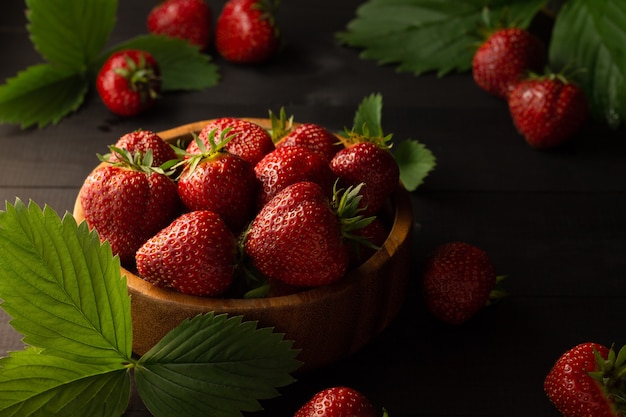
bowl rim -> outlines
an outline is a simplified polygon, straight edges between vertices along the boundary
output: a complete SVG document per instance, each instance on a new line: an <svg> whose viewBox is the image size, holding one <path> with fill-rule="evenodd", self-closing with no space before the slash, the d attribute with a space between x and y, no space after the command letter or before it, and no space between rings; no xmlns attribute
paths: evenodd
<svg viewBox="0 0 626 417"><path fill-rule="evenodd" d="M409 237L412 229L413 217L412 206L409 193L400 183L397 188L391 196L393 219L389 233L381 248L362 264L351 270L343 277L335 283L313 288L303 289L290 294L259 298L235 298L205 297L181 293L171 289L158 287L120 265L121 276L126 278L127 286L130 291L136 291L149 297L170 303L205 309L209 311L216 311L227 312L231 310L241 313L262 308L282 307L291 305L300 304L304 300L311 302L324 298L330 294L338 294L351 288L367 276L363 272L374 270L373 265L379 265L393 253L398 245ZM191 138L193 133L197 134L204 126L215 119L208 119L183 125L162 131L156 133L170 144L186 136ZM79 195L77 196L72 214L79 224L85 220ZM247 120L267 128L269 124L269 119L238 117L238 119ZM107 164L101 161L94 169ZM294 122L294 127L299 124ZM399 242L394 241L399 238Z"/></svg>

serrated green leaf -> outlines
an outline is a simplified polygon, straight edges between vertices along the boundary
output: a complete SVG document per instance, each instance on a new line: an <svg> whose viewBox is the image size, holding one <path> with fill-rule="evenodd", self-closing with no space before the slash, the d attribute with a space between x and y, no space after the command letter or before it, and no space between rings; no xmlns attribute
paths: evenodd
<svg viewBox="0 0 626 417"><path fill-rule="evenodd" d="M556 71L565 68L567 72L572 72L588 97L594 117L605 120L609 126L616 127L626 120L626 57L624 45L626 45L626 2L619 0L596 0L592 1L572 0L566 2L556 18L549 52L551 65Z"/></svg>
<svg viewBox="0 0 626 417"><path fill-rule="evenodd" d="M136 37L116 46L110 50L106 51L92 66L92 71L94 75L111 53L124 49L139 49L150 53L159 64L162 75L162 91L187 90L199 90L215 86L220 78L217 67L211 60L210 56L200 52L198 48L182 40L164 36L150 35L145 35Z"/></svg>
<svg viewBox="0 0 626 417"><path fill-rule="evenodd" d="M42 354L40 349L30 348L23 351L13 353L8 357L0 359L0 417L72 417L79 416L102 417L120 417L128 404L130 392L130 375L128 370L121 366L110 368L75 362L59 357Z"/></svg>
<svg viewBox="0 0 626 417"><path fill-rule="evenodd" d="M368 136L382 138L383 136L382 121L382 96L379 94L372 94L362 100L358 107L354 118L352 131L358 134Z"/></svg>
<svg viewBox="0 0 626 417"><path fill-rule="evenodd" d="M346 45L362 49L361 58L377 61L381 65L395 65L399 71L411 72L417 75L430 71L434 71L441 76L453 71L462 72L471 68L471 62L476 46L478 29L482 22L484 7L489 7L493 15L507 17L521 27L527 27L534 16L546 0L445 0L370 0L357 9L357 17L348 23L346 31L337 34L338 40Z"/></svg>
<svg viewBox="0 0 626 417"><path fill-rule="evenodd" d="M29 33L36 50L42 55L47 62L78 71L85 71L89 63L95 59L105 45L114 26L117 9L117 0L26 0Z"/></svg>
<svg viewBox="0 0 626 417"><path fill-rule="evenodd" d="M130 316L130 304L125 278L120 278L119 258L113 258L109 244L101 245L97 233L89 231L85 221L77 226L73 217L67 213L62 220L48 205L42 209L32 202L27 206L18 199L14 205L7 204L6 210L0 213L0 298L4 302L0 305L12 318L11 325L24 336L25 343L44 349L47 354L59 356L73 361L114 366L131 360L132 330Z"/></svg>
<svg viewBox="0 0 626 417"><path fill-rule="evenodd" d="M20 72L14 77L7 80L6 84L0 86L0 122L20 124L24 128L36 125L41 128L51 124L56 124L64 117L70 113L77 110L83 102L89 87L89 81L75 71L66 69L48 64L38 64Z"/></svg>
<svg viewBox="0 0 626 417"><path fill-rule="evenodd" d="M135 370L135 379L139 394L147 407L155 417L169 417L175 415L184 415L188 417L204 417L208 415L218 415L222 417L241 416L243 411L261 410L258 400L272 398L278 395L276 388L293 383L293 378L289 375L301 365L295 358L298 352L292 348L292 342L283 339L283 335L273 332L271 328L257 328L255 322L245 322L238 316L230 318L226 316L209 313L185 321L169 333L155 346L140 359Z"/></svg>
<svg viewBox="0 0 626 417"><path fill-rule="evenodd" d="M436 167L436 159L432 152L424 145L416 140L406 140L398 143L394 150L394 156L400 169L400 178L405 188L409 191L413 191L421 185L426 177Z"/></svg>

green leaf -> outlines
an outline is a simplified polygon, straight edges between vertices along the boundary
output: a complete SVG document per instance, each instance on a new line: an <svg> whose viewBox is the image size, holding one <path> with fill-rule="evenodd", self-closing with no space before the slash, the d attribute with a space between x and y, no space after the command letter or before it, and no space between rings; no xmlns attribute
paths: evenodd
<svg viewBox="0 0 626 417"><path fill-rule="evenodd" d="M400 178L405 188L409 191L413 191L419 187L423 182L425 178L436 166L436 159L432 152L422 144L415 140L406 140L399 143L394 150L394 155L400 170Z"/></svg>
<svg viewBox="0 0 626 417"><path fill-rule="evenodd" d="M118 257L113 258L109 244L101 245L97 233L89 231L85 221L78 226L71 214L67 214L61 219L48 205L42 209L32 202L27 206L18 199L14 205L7 204L6 210L0 213L0 297L3 301L2 307L12 318L11 325L24 336L25 343L44 349L46 353L77 362L114 366L131 361L132 332L130 316L130 304L125 277L120 279L120 267Z"/></svg>
<svg viewBox="0 0 626 417"><path fill-rule="evenodd" d="M47 62L78 71L84 71L92 60L97 57L105 45L114 26L117 9L117 0L26 0L27 7L28 27L31 40L37 50Z"/></svg>
<svg viewBox="0 0 626 417"><path fill-rule="evenodd" d="M579 70L573 74L587 95L594 117L605 120L609 126L616 127L626 120L626 55L623 50L626 43L626 3L622 0L597 0L591 1L571 0L566 2L556 18L549 52L551 66L556 70L569 69L569 72Z"/></svg>
<svg viewBox="0 0 626 417"><path fill-rule="evenodd" d="M292 349L292 342L284 340L281 334L273 333L271 328L256 329L256 322L243 322L240 316L229 318L225 315L209 313L185 321L165 337L139 360L135 372L136 385L143 402L155 417L167 417L178 415L189 417L214 415L224 417L241 416L243 411L261 410L258 400L272 398L278 395L276 388L293 383L290 373L298 368L300 363L294 359L299 351Z"/></svg>
<svg viewBox="0 0 626 417"><path fill-rule="evenodd" d="M358 8L356 18L349 22L345 31L337 34L337 39L343 44L362 49L361 58L377 61L381 65L396 65L398 71L411 72L417 75L430 71L435 71L441 76L453 71L463 72L470 69L473 55L478 39L477 34L483 18L483 10L486 5L492 14L513 20L521 27L527 27L534 16L547 0L445 0L370 0Z"/></svg>
<svg viewBox="0 0 626 417"><path fill-rule="evenodd" d="M78 109L83 102L89 87L88 80L74 71L48 64L38 64L20 72L14 77L7 80L6 84L0 86L0 122L21 124L22 128L36 125L41 128L50 124L56 124L65 116Z"/></svg>
<svg viewBox="0 0 626 417"><path fill-rule="evenodd" d="M201 53L199 49L182 40L164 36L148 35L136 37L116 46L101 56L92 67L92 72L95 74L109 55L114 52L124 49L139 49L150 53L159 64L162 75L162 91L185 90L199 90L215 86L218 82L220 77L216 65L211 62L210 56Z"/></svg>
<svg viewBox="0 0 626 417"><path fill-rule="evenodd" d="M79 416L102 417L114 417L121 416L128 403L130 392L130 373L125 367L110 368L75 362L59 357L42 354L40 349L30 348L23 351L13 353L8 357L0 359L0 417L72 417Z"/></svg>
<svg viewBox="0 0 626 417"><path fill-rule="evenodd" d="M382 96L379 94L372 94L362 100L357 109L353 123L353 132L368 137L383 137L382 120Z"/></svg>

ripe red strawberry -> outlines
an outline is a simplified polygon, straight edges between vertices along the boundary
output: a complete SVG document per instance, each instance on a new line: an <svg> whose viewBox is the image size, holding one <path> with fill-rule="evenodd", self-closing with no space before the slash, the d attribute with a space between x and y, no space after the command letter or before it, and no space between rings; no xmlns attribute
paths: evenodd
<svg viewBox="0 0 626 417"><path fill-rule="evenodd" d="M146 130L136 130L120 137L114 145L117 148L128 150L133 154L139 151L145 155L149 150L152 155L152 166L158 167L167 162L172 161L177 159L177 155L173 148L158 135L154 132ZM112 153L110 157L110 161L117 161L117 153Z"/></svg>
<svg viewBox="0 0 626 417"><path fill-rule="evenodd" d="M96 229L101 239L109 242L114 254L118 254L123 265L130 267L134 265L135 253L141 245L179 214L180 203L175 182L167 176L141 164L142 153L131 154L120 149L111 148L118 153L119 161L96 168L86 178L78 194L88 226Z"/></svg>
<svg viewBox="0 0 626 417"><path fill-rule="evenodd" d="M307 123L298 125L279 141L275 144L277 148L297 145L304 146L321 154L330 161L339 150L343 149L337 137L322 126L312 123Z"/></svg>
<svg viewBox="0 0 626 417"><path fill-rule="evenodd" d="M224 117L212 121L207 124L198 135L199 138L210 151L211 144L208 139L209 135L214 132L215 138L218 138L217 143L227 137L233 136L225 148L228 152L239 156L254 166L268 153L275 149L274 144L270 135L267 131L260 126L252 122L241 119L229 117ZM191 141L186 150L188 154L195 154L201 152L196 141ZM222 133L228 128L228 136Z"/></svg>
<svg viewBox="0 0 626 417"><path fill-rule="evenodd" d="M209 44L212 28L212 13L210 8L204 0L165 0L160 3L151 10L147 19L147 26L150 33L158 35L163 35L188 41L190 44L198 46L202 50L206 49Z"/></svg>
<svg viewBox="0 0 626 417"><path fill-rule="evenodd" d="M375 417L379 416L374 407L365 395L353 388L342 386L338 386L325 389L317 393L294 414L294 417Z"/></svg>
<svg viewBox="0 0 626 417"><path fill-rule="evenodd" d="M276 54L279 48L280 38L278 29L275 22L275 12L278 2L274 0L228 0L224 6L216 22L215 39L216 48L220 55L227 60L235 63L250 64L256 64L267 60Z"/></svg>
<svg viewBox="0 0 626 417"><path fill-rule="evenodd" d="M216 146L214 136L210 135L208 139L211 144L211 150L207 150L198 138L198 146L202 152L185 160L185 166L178 180L178 192L183 203L190 210L210 210L220 215L233 232L239 232L244 229L252 219L255 207L258 184L253 167L246 161L240 157L223 150L223 146L228 144L227 140L222 141Z"/></svg>
<svg viewBox="0 0 626 417"><path fill-rule="evenodd" d="M208 210L200 210L183 214L143 244L136 253L136 262L138 271L142 278L159 287L170 288L182 293L203 296L220 296L232 285L236 258L236 244L235 239L220 216Z"/></svg>
<svg viewBox="0 0 626 417"><path fill-rule="evenodd" d="M510 94L508 102L510 113L517 129L531 147L539 149L551 148L562 144L574 135L588 119L589 111L586 96L579 87L565 79L562 75L554 74L549 74L544 76L532 77L518 84Z"/></svg>
<svg viewBox="0 0 626 417"><path fill-rule="evenodd" d="M99 72L96 81L97 90L104 104L111 112L123 116L133 116L145 111L153 106L158 98L161 90L160 68L152 55L147 52L133 49L126 49L112 54L105 62Z"/></svg>
<svg viewBox="0 0 626 417"><path fill-rule="evenodd" d="M546 54L545 47L541 40L526 30L521 28L511 27L497 30L489 35L487 39L477 50L473 58L472 69L474 80L479 87L491 94L506 99L514 86L531 71L540 71L546 63Z"/></svg>
<svg viewBox="0 0 626 417"><path fill-rule="evenodd" d="M345 148L336 153L330 162L330 168L339 179L341 187L355 186L360 183L364 184L361 192L362 198L359 206L364 210L362 215L369 216L376 215L381 209L393 191L399 186L399 167L392 154L385 148L373 142L357 140L355 144L350 144Z"/></svg>
<svg viewBox="0 0 626 417"><path fill-rule="evenodd" d="M358 189L348 190L332 205L326 192L319 185L312 182L298 182L283 189L261 209L251 224L244 239L244 251L256 269L269 279L273 279L299 287L311 287L333 283L341 278L347 270L348 258L344 236L344 223L351 228L359 228L358 222L366 224L368 219L344 220L354 218L356 206L354 196L358 194Z"/></svg>
<svg viewBox="0 0 626 417"><path fill-rule="evenodd" d="M322 154L330 161L335 154L343 148L340 140L333 134L325 128L319 125L312 123L306 123L293 126L293 116L287 118L284 108L282 107L278 117L270 110L271 130L272 138L277 148L297 145L306 147Z"/></svg>
<svg viewBox="0 0 626 417"><path fill-rule="evenodd" d="M272 199L279 191L292 184L303 181L309 181L317 183L326 191L327 195L331 196L335 177L325 157L318 153L302 146L290 146L276 149L268 154L254 166L256 177L261 184L261 188L258 194L258 200L257 207L260 208Z"/></svg>
<svg viewBox="0 0 626 417"><path fill-rule="evenodd" d="M437 318L449 324L460 324L468 320L487 304L490 298L490 294L496 285L497 277L493 266L486 252L472 245L462 242L451 242L438 246L427 262L423 279L422 288L427 310Z"/></svg>
<svg viewBox="0 0 626 417"><path fill-rule="evenodd" d="M544 380L544 389L549 399L561 413L564 417L620 417L626 415L626 349L622 348L618 354L605 346L595 343L587 342L578 345L567 351L558 359Z"/></svg>

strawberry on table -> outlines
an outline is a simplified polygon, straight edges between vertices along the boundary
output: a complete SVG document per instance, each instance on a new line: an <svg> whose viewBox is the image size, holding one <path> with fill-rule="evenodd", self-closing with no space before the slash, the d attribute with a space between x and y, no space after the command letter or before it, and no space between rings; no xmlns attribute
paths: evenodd
<svg viewBox="0 0 626 417"><path fill-rule="evenodd" d="M589 117L589 109L585 94L577 85L569 81L561 74L548 73L544 75L534 75L519 83L510 94L508 102L510 113L516 128L530 146L537 149L553 148L567 141L582 127Z"/></svg>
<svg viewBox="0 0 626 417"><path fill-rule="evenodd" d="M142 244L166 225L179 214L181 204L178 196L176 183L156 167L143 165L143 155L140 151L132 154L128 151L112 147L112 153L117 154L116 161L98 167L91 172L85 180L79 192L79 197L87 224L98 231L100 239L110 243L113 253L119 255L121 263L128 267L134 265L135 253Z"/></svg>
<svg viewBox="0 0 626 417"><path fill-rule="evenodd" d="M204 0L165 0L160 3L151 10L147 19L147 26L150 33L158 35L163 35L188 41L190 44L198 46L202 50L206 49L209 45L212 29L212 13L210 8Z"/></svg>
<svg viewBox="0 0 626 417"><path fill-rule="evenodd" d="M207 137L213 132L218 141L226 137L233 137L224 148L229 152L239 156L254 166L268 153L275 149L275 147L270 134L259 125L247 120L230 117L223 117L209 122L201 131L198 135L199 138L210 151L211 145ZM196 141L191 141L185 150L189 154L193 154L201 152ZM228 129L228 135L224 136L223 132Z"/></svg>
<svg viewBox="0 0 626 417"><path fill-rule="evenodd" d="M344 191L342 195L331 202L326 191L314 182L298 182L283 189L261 209L246 232L244 240L244 251L256 269L266 277L299 287L313 287L332 283L340 279L346 272L348 265L348 256L344 235L367 224L371 219L358 216L357 206L358 188Z"/></svg>
<svg viewBox="0 0 626 417"><path fill-rule="evenodd" d="M564 417L621 417L626 415L626 348L622 348L617 354L613 349L597 343L587 342L578 345L565 352L555 363L544 380L544 388L546 395Z"/></svg>
<svg viewBox="0 0 626 417"><path fill-rule="evenodd" d="M159 66L153 56L147 52L133 49L126 49L112 53L105 62L97 75L96 86L98 93L106 107L112 112L121 116L134 116L149 109L154 105L160 94L162 81Z"/></svg>
<svg viewBox="0 0 626 417"><path fill-rule="evenodd" d="M142 130L140 129L121 136L114 145L117 148L128 150L132 154L139 152L145 154L150 150L152 154L152 166L159 167L168 162L178 159L175 150L156 133L148 130ZM117 161L117 154L113 152L110 156L110 161Z"/></svg>
<svg viewBox="0 0 626 417"><path fill-rule="evenodd" d="M336 386L319 391L294 414L294 417L377 417L379 415L372 404L365 395L353 388L344 386Z"/></svg>
<svg viewBox="0 0 626 417"><path fill-rule="evenodd" d="M279 2L275 0L228 0L224 6L216 22L215 37L216 49L223 58L231 62L245 64L256 64L266 61L278 52L280 41L279 31L275 21L275 13Z"/></svg>
<svg viewBox="0 0 626 417"><path fill-rule="evenodd" d="M332 195L332 190L335 178L326 158L321 154L303 146L289 146L276 149L268 154L254 166L254 172L261 186L258 195L257 207L260 208L272 199L279 191L296 182L307 181L315 182L325 190L328 196Z"/></svg>
<svg viewBox="0 0 626 417"><path fill-rule="evenodd" d="M514 86L530 72L535 71L540 71L546 63L546 51L543 42L525 29L515 27L501 28L488 33L487 39L482 43L473 56L472 67L473 78L478 86L489 93L501 98L507 98Z"/></svg>
<svg viewBox="0 0 626 417"><path fill-rule="evenodd" d="M230 153L224 150L232 137L216 139L214 131L207 136L210 146L208 150L199 138L196 138L200 153L191 155L183 161L184 167L178 179L178 192L183 203L190 210L210 210L220 215L233 232L241 232L253 218L258 188L258 183L253 166L239 156ZM226 135L227 131L222 131L222 135Z"/></svg>
<svg viewBox="0 0 626 417"><path fill-rule="evenodd" d="M487 253L478 247L462 242L450 242L438 246L427 262L422 283L422 290L427 310L436 317L444 322L457 325L465 322L471 318L487 304L498 280L493 266Z"/></svg>
<svg viewBox="0 0 626 417"><path fill-rule="evenodd" d="M218 296L224 293L233 283L236 258L236 245L235 238L219 215L208 210L199 210L183 214L143 244L136 253L137 270L143 279L159 287L170 288L181 293L202 296Z"/></svg>

